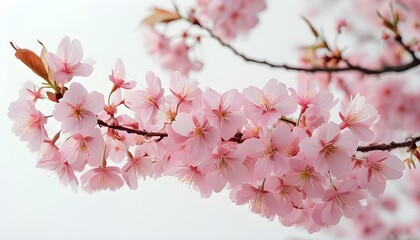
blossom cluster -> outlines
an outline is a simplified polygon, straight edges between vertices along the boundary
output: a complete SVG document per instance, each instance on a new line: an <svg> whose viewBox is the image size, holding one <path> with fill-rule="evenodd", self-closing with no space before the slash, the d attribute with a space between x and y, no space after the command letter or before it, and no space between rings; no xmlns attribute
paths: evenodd
<svg viewBox="0 0 420 240"><path fill-rule="evenodd" d="M9 105L9 118L14 121L13 130L21 140L27 142L30 150L40 153L36 166L54 172L63 184L77 190L79 184L87 193L106 189L115 190L127 185L131 189L138 189L139 180L149 177L174 176L199 192L201 196L206 198L225 189L229 190L231 200L238 205L249 204L251 211L269 219L277 219L285 226L300 225L312 232L338 223L343 216L352 218L362 211L362 200L372 197L377 197L384 192L387 181L400 178L405 167L399 158L387 151L373 151L365 153L358 151L359 144L370 142L376 135L372 128L379 118L377 110L360 94L355 95L341 105L336 122L330 119L331 111L338 102L329 90L320 90L315 81L303 81L296 90L288 87L276 79L270 79L262 89L250 86L241 91L235 89L221 93L211 88L200 89L196 80L184 78L178 71L171 76L169 91L163 89L161 79L152 72L146 74L144 87L135 90L136 82L127 80L123 60L117 61L109 76L111 89L106 102L104 95L95 91L89 93L81 83L73 81L74 76L89 76L93 69L90 63L82 62L83 52L79 41L65 37L60 43L56 53L48 52L45 47L39 59L48 75L43 77L47 86L52 92L31 84L24 87L18 100ZM52 103L51 112L47 113L39 110L40 101ZM61 127L55 132L47 131L46 124L52 121Z"/></svg>
<svg viewBox="0 0 420 240"><path fill-rule="evenodd" d="M416 54L420 49L420 24L419 5L418 1L407 0L383 1L356 1L356 4L334 4L321 0L314 4L311 10L321 16L327 3L340 17L336 24L336 38L333 45L323 37L302 51L301 62L303 66L327 67L348 66L348 62L353 65L376 69L383 67L403 66L411 61L419 61ZM418 87L406 80L413 80L417 78L416 72L408 73L399 76L391 75L367 75L357 71L350 72L328 73L323 72L312 74L301 73L299 77L303 79L309 78L317 81L324 90L335 86L344 93L347 97L360 93L366 97L367 101L373 104L381 115L381 119L375 127L377 131L376 139L386 140L390 141L396 138L403 139L419 131L418 119L420 118L420 109L414 103L419 101ZM346 38L351 38L351 42L345 45L341 42ZM356 14L361 18L350 18ZM346 51L346 48L355 48L351 51ZM385 128L389 131L380 131ZM349 17L347 21L344 17Z"/></svg>
<svg viewBox="0 0 420 240"><path fill-rule="evenodd" d="M196 0L197 5L192 8L184 20L193 21L197 24L210 28L218 36L227 42L232 42L237 36L247 32L257 25L258 21L258 13L262 11L266 8L265 0L237 0L233 1L213 0ZM179 30L174 34L168 34L166 26L164 31L159 31L158 25L159 21L152 21L145 30L145 38L146 46L150 54L156 58L159 63L166 69L172 71L180 71L183 75L187 75L191 71L199 71L202 67L202 62L195 57L194 50L195 46L201 42L201 35L196 33L191 27L181 31ZM164 11L164 14L168 14L172 17L170 21L164 21L164 23L177 20L184 19L177 13L171 13ZM158 11L155 15L162 15L162 11Z"/></svg>

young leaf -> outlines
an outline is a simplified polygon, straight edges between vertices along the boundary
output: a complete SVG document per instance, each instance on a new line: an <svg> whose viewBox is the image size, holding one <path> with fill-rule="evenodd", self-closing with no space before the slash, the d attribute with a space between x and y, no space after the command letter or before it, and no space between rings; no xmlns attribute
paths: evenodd
<svg viewBox="0 0 420 240"><path fill-rule="evenodd" d="M15 54L16 58L20 60L26 65L35 73L39 76L44 79L48 82L48 74L43 62L40 57L33 52L27 49L25 49L17 48L11 41L10 43L15 50L16 50Z"/></svg>
<svg viewBox="0 0 420 240"><path fill-rule="evenodd" d="M181 16L177 13L172 12L159 8L154 8L152 14L145 18L142 22L142 24L146 24L150 25L158 23L166 23L180 19L181 19Z"/></svg>

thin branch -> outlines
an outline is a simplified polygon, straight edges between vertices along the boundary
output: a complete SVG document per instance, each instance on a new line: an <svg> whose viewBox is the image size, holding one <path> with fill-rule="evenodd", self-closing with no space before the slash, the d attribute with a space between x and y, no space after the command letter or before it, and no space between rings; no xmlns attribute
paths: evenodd
<svg viewBox="0 0 420 240"><path fill-rule="evenodd" d="M404 64L393 66L384 66L380 68L374 69L367 68L357 65L350 64L348 61L344 61L347 63L347 67L314 67L308 68L275 63L264 60L255 59L244 54L229 44L225 42L219 37L214 34L212 30L201 24L197 19L193 18L183 18L192 24L208 32L209 35L223 46L231 50L234 54L238 56L247 62L251 62L268 66L274 68L280 68L288 70L307 72L311 73L320 72L332 73L337 72L355 71L370 75L374 75L392 72L403 72L411 69L416 67L420 65L420 60L415 54L408 46L403 43L401 37L395 39L400 44L409 52L412 57L412 61Z"/></svg>
<svg viewBox="0 0 420 240"><path fill-rule="evenodd" d="M97 123L100 127L105 127L117 130L124 131L128 133L132 133L148 137L161 137L159 138L167 137L168 135L167 133L155 132L151 132L135 129L130 128L122 126L116 125L112 125L108 124L103 121L99 119L98 118Z"/></svg>
<svg viewBox="0 0 420 240"><path fill-rule="evenodd" d="M399 148L405 148L412 147L416 145L416 143L420 141L420 136L412 138L408 140L403 142L392 142L388 144L382 143L383 144L378 144L366 146L359 146L356 151L363 152L368 152L377 150L386 151L390 151ZM98 118L97 123L100 127L105 127L117 130L124 131L128 133L140 135L148 137L159 137L160 140L164 138L164 137L168 137L168 134L163 132L150 132L126 127L117 125L110 125L99 119ZM237 132L233 137L228 140L234 142L241 143L245 140L242 139L243 134L241 132Z"/></svg>
<svg viewBox="0 0 420 240"><path fill-rule="evenodd" d="M392 142L388 144L378 144L366 146L359 146L357 149L357 151L362 152L367 152L377 150L386 151L390 151L399 148L410 148L416 145L416 143L420 141L420 136L412 138L409 139L409 140L402 142Z"/></svg>

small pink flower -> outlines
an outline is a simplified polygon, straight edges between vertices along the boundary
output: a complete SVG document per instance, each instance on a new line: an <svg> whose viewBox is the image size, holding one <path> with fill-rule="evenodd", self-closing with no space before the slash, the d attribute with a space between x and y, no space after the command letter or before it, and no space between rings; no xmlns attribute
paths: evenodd
<svg viewBox="0 0 420 240"><path fill-rule="evenodd" d="M170 90L173 96L168 96L168 100L171 104L171 108L173 106L175 110L178 109L178 112L189 112L192 110L193 104L198 102L197 100L201 95L201 89L197 87L199 83L193 79L188 81L188 78L184 78L180 72L176 71L171 75L170 82Z"/></svg>
<svg viewBox="0 0 420 240"><path fill-rule="evenodd" d="M358 171L357 178L361 187L363 188L367 188L372 195L372 196L377 197L384 192L387 179L388 180L393 180L398 179L402 177L405 166L403 162L399 158L394 155L390 155L389 151L372 151L366 161L363 162L360 170Z"/></svg>
<svg viewBox="0 0 420 240"><path fill-rule="evenodd" d="M316 198L321 198L323 193L325 190L323 185L325 181L324 177L314 169L312 161L309 157L299 153L296 157L289 159L290 170L285 174L284 181L292 185L299 187L302 191L305 197L309 199Z"/></svg>
<svg viewBox="0 0 420 240"><path fill-rule="evenodd" d="M150 158L146 153L142 144L135 152L135 156L130 156L126 164L122 168L122 175L125 181L130 188L134 190L138 188L138 177L143 177L143 179L151 175L152 171L152 162Z"/></svg>
<svg viewBox="0 0 420 240"><path fill-rule="evenodd" d="M258 122L251 122L244 126L244 127L242 131L243 134L242 139L247 140L245 139L252 138L258 138L260 132L262 128L262 124Z"/></svg>
<svg viewBox="0 0 420 240"><path fill-rule="evenodd" d="M83 55L83 51L80 42L76 39L70 41L70 38L66 36L60 43L57 49L57 54L49 53L49 51L46 55L46 59L48 63L49 68L54 72L54 79L59 83L63 84L68 82L75 76L82 76L86 77L90 75L93 71L93 67L89 64L81 62Z"/></svg>
<svg viewBox="0 0 420 240"><path fill-rule="evenodd" d="M82 133L78 133L74 134L63 143L60 150L63 154L68 162L72 164L76 162L88 162L90 166L97 167L101 165L102 158L104 150L105 144L103 137L100 130L96 128L88 128Z"/></svg>
<svg viewBox="0 0 420 240"><path fill-rule="evenodd" d="M236 133L242 129L247 122L244 114L242 110L243 98L241 94L239 94L237 90L233 90L226 92L221 95L211 88L207 88L204 94L203 93L204 110L212 123L215 126L220 130L221 137L226 140L230 139Z"/></svg>
<svg viewBox="0 0 420 240"><path fill-rule="evenodd" d="M350 172L352 168L351 157L356 151L357 147L357 141L350 132L341 133L338 125L332 122L328 123L324 123L314 131L312 137L303 140L300 144L300 148L306 156L314 157L314 165L315 169L322 174L326 174L329 170L335 177L341 177Z"/></svg>
<svg viewBox="0 0 420 240"><path fill-rule="evenodd" d="M151 26L147 26L145 29L144 36L145 34L145 39L146 47L150 54L151 54L157 57L161 56L165 54L169 51L170 39L166 38L166 37L159 33Z"/></svg>
<svg viewBox="0 0 420 240"><path fill-rule="evenodd" d="M340 117L343 122L340 124L340 128L343 129L347 127L358 139L364 141L368 141L372 140L374 136L374 132L369 128L379 120L379 116L377 111L374 106L370 104L366 104L366 99L358 93L355 97L351 97L350 102L346 105L343 104L340 113Z"/></svg>
<svg viewBox="0 0 420 240"><path fill-rule="evenodd" d="M278 175L286 173L288 171L289 167L286 154L289 146L293 140L293 136L290 128L284 125L280 125L271 131L264 127L260 132L259 139L253 138L245 140L241 145L242 151L250 157L257 159L255 165L254 174L257 179L262 179L272 173Z"/></svg>
<svg viewBox="0 0 420 240"><path fill-rule="evenodd" d="M144 90L138 90L133 92L128 96L126 98L125 102L128 107L139 115L141 120L145 122L149 121L156 116L157 112L161 105L165 103L164 90L162 87L161 80L152 72L148 72L146 76L147 88Z"/></svg>
<svg viewBox="0 0 420 240"><path fill-rule="evenodd" d="M301 106L301 112L304 113L307 109L311 107L315 107L319 109L318 111L328 111L336 104L337 100L334 101L334 95L329 91L325 90L319 91L318 85L316 81L304 79L300 79L298 87L296 92L293 88L289 88L291 95L295 102Z"/></svg>
<svg viewBox="0 0 420 240"><path fill-rule="evenodd" d="M235 201L237 205L242 205L246 203L250 202L250 207L253 212L260 214L268 218L274 216L280 212L281 206L277 198L272 192L265 190L263 186L255 187L248 183L244 183L236 193L235 197Z"/></svg>
<svg viewBox="0 0 420 240"><path fill-rule="evenodd" d="M161 34L152 27L147 27L145 32L146 44L146 48L148 49L149 53L153 55L165 69L173 71L179 71L182 75L187 75L189 71L195 71L200 70L202 66L201 62L192 60L189 55L190 48L183 41L179 42L175 42Z"/></svg>
<svg viewBox="0 0 420 240"><path fill-rule="evenodd" d="M171 44L169 49L164 55L160 56L159 60L162 65L167 69L173 71L180 71L183 75L187 75L191 71L199 71L202 67L202 63L196 60L192 60L189 55L190 47L183 42L179 42L181 43Z"/></svg>
<svg viewBox="0 0 420 240"><path fill-rule="evenodd" d="M315 203L309 200L305 200L307 201L303 201L302 206L298 208L294 208L293 210L287 217L283 218L279 218L279 220L283 225L288 226L296 225L304 227L307 232L311 234L311 233L318 232L321 228L322 227L313 222L313 221L311 217L313 211L315 207Z"/></svg>
<svg viewBox="0 0 420 240"><path fill-rule="evenodd" d="M326 190L323 196L324 203L317 205L314 210L312 216L313 221L321 226L328 226L337 224L342 216L350 218L354 217L362 211L362 207L359 201L365 197L363 193L358 188L357 183L353 180L345 180L337 187L339 188L334 187L333 189Z"/></svg>
<svg viewBox="0 0 420 240"><path fill-rule="evenodd" d="M244 108L245 115L251 120L256 122L261 121L261 124L272 124L276 122L282 115L287 115L293 113L296 109L296 104L288 94L287 88L283 83L279 82L275 79L272 79L264 86L263 91L253 86L244 89L243 94L247 101L245 101Z"/></svg>
<svg viewBox="0 0 420 240"><path fill-rule="evenodd" d="M20 140L28 142L28 146L31 151L35 151L39 149L44 140L47 135L44 125L47 121L47 118L39 111L35 107L34 102L28 100L22 99L12 102L9 106L9 111L8 115L11 120L14 121L13 128L13 132L18 136L20 136Z"/></svg>
<svg viewBox="0 0 420 240"><path fill-rule="evenodd" d="M293 206L301 207L302 203L302 195L296 186L287 185L282 178L278 177L271 176L266 178L265 185L265 189L275 194L279 203L281 207L279 209L278 215L281 217L285 217L293 211Z"/></svg>
<svg viewBox="0 0 420 240"><path fill-rule="evenodd" d="M212 152L210 158L200 165L209 172L213 171L217 173L218 176L224 179L224 187L228 183L235 185L241 184L250 177L247 169L244 163L244 156L236 150L235 144L228 142L224 143L216 146Z"/></svg>
<svg viewBox="0 0 420 240"><path fill-rule="evenodd" d="M90 193L95 191L108 189L115 190L123 186L124 182L120 175L121 173L120 168L116 167L99 167L90 170L81 176L80 179L84 190Z"/></svg>
<svg viewBox="0 0 420 240"><path fill-rule="evenodd" d="M378 211L373 208L372 205L368 205L368 206L364 208L362 212L353 219L353 224L356 229L352 228L351 232L352 231L355 236L355 239L369 239L373 240L380 239L388 239L387 235L389 234L387 225L380 216Z"/></svg>
<svg viewBox="0 0 420 240"><path fill-rule="evenodd" d="M206 0L197 0L200 7L200 20L214 27L214 32L221 36L224 40L232 40L239 34L246 32L257 25L258 21L257 14L266 8L265 0L238 0L232 1L214 0L210 1Z"/></svg>
<svg viewBox="0 0 420 240"><path fill-rule="evenodd" d="M121 59L117 59L117 62L115 63L115 67L113 68L112 73L113 74L109 75L109 79L114 83L114 88L113 86L112 92L119 88L130 89L134 88L136 86L136 82L134 81L125 81L126 76L125 67L125 66L122 60Z"/></svg>
<svg viewBox="0 0 420 240"><path fill-rule="evenodd" d="M24 85L24 89L23 87L19 92L19 98L20 98L32 101L35 103L38 99L44 99L43 90L43 88L40 88L36 86L30 82L26 82Z"/></svg>
<svg viewBox="0 0 420 240"><path fill-rule="evenodd" d="M65 186L71 185L73 191L77 191L78 184L78 180L74 172L77 171L82 171L84 167L84 164L69 164L63 156L57 147L49 141L50 142L45 142L41 148L41 154L37 162L36 168L37 167L49 170L54 172L57 176L61 183Z"/></svg>
<svg viewBox="0 0 420 240"><path fill-rule="evenodd" d="M203 113L198 112L193 115L185 113L180 113L176 116L176 120L172 124L172 128L175 133L185 137L185 141L186 151L191 159L194 161L200 160L203 157L210 153L211 151L216 145L220 140L220 135L218 129L210 125L209 121ZM168 132L170 138L173 136L172 132Z"/></svg>
<svg viewBox="0 0 420 240"><path fill-rule="evenodd" d="M93 127L97 124L97 114L101 111L104 105L104 98L102 94L95 91L88 94L86 89L82 85L78 83L72 83L69 88L65 93L63 97L60 102L56 104L53 112L54 118L58 121L62 123L61 127L63 133L77 133L82 131L86 128Z"/></svg>
<svg viewBox="0 0 420 240"><path fill-rule="evenodd" d="M193 187L197 189L200 193L201 197L206 198L210 197L214 189L218 189L217 185L220 185L221 182L219 178L216 178L217 175L213 173L208 174L204 173L202 169L197 166L188 165L180 167L176 174L179 180L183 182L189 186L189 187Z"/></svg>

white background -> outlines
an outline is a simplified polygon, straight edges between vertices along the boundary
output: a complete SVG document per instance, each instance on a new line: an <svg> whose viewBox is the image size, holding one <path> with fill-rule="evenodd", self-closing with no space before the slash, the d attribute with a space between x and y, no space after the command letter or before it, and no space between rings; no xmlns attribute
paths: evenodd
<svg viewBox="0 0 420 240"><path fill-rule="evenodd" d="M117 58L123 59L130 79L143 80L146 72L153 69L167 86L170 74L165 71L147 54L139 21L148 14L153 5L171 7L171 1L133 0L128 1L106 0L74 0L70 1L26 0L0 0L0 173L0 239L59 239L63 240L80 239L126 239L268 239L326 239L324 235L316 234L310 235L301 229L284 227L276 220L272 222L251 213L246 206L236 206L228 198L228 193L215 194L209 199L202 199L197 192L169 177L156 180L149 179L140 182L138 191L131 191L127 187L115 192L108 191L91 194L80 191L76 193L60 184L55 176L44 170L35 168L36 154L30 152L11 131L12 123L7 116L9 102L15 100L24 82L32 81L40 85L40 79L14 57L14 51L9 44L11 40L19 47L31 49L38 53L41 49L37 42L39 38L53 53L61 39L66 35L81 40L85 56L96 60L94 73L89 78L78 78L90 91L97 90L106 94L111 86L108 76ZM249 34L234 43L236 47L253 56L279 62L296 62L297 44L312 37L299 16L302 12L302 1L268 1L268 8L261 16L261 24ZM296 79L295 74L246 63L211 39L205 39L199 53L206 65L203 72L191 75L198 79L201 87L210 86L220 91L236 88L241 90L251 84L261 87L273 76L294 87Z"/></svg>

